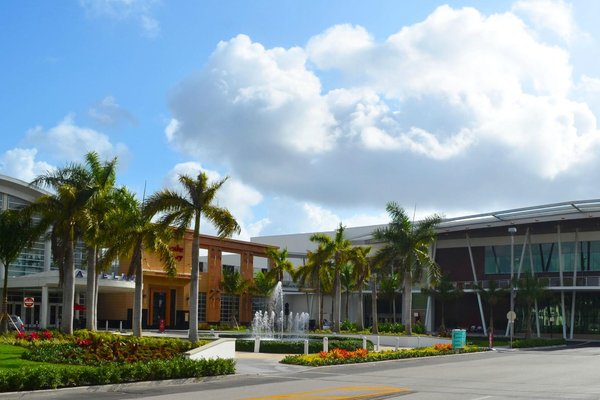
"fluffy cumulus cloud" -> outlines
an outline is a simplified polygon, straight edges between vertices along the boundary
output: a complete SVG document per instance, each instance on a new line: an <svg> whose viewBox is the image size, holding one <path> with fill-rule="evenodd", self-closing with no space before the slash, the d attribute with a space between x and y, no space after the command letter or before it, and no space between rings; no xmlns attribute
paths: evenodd
<svg viewBox="0 0 600 400"><path fill-rule="evenodd" d="M82 160L85 153L91 151L95 151L103 158L107 159L117 156L121 159L128 155L128 151L125 145L121 143L113 144L107 135L90 128L80 126L75 123L74 115L68 115L54 127L46 129L40 126L31 129L27 132L25 141L27 144L36 148L48 158L56 161L62 164L66 161L71 161Z"/></svg>
<svg viewBox="0 0 600 400"><path fill-rule="evenodd" d="M9 150L0 156L0 173L12 177L28 182L32 181L37 176L45 173L54 169L53 166L43 161L36 161L37 149L33 148L14 148L16 149Z"/></svg>
<svg viewBox="0 0 600 400"><path fill-rule="evenodd" d="M228 178L217 194L215 203L220 206L227 208L234 216L240 225L241 229L240 238L245 239L258 235L269 223L269 219L255 219L252 208L258 205L263 199L262 195L254 189L235 179ZM209 178L209 182L217 182L224 178L219 172L203 168L198 162L187 162L175 165L168 173L164 183L166 187L182 192L183 189L179 182L179 175L187 175L195 178L201 171L205 172ZM204 220L203 233L216 234L217 230L211 225L209 221Z"/></svg>
<svg viewBox="0 0 600 400"><path fill-rule="evenodd" d="M519 15L521 15L530 20L535 27L545 31L549 31L555 34L561 39L565 41L570 41L579 33L573 17L572 6L561 0L521 0L514 3L512 7L512 11Z"/></svg>
<svg viewBox="0 0 600 400"><path fill-rule="evenodd" d="M172 147L214 163L223 163L231 174L267 196L278 194L305 204L302 214L317 221L332 221L337 218L309 204L327 207L382 207L391 199L425 209L474 209L473 204L513 206L525 203L559 201L586 194L592 177L584 172L596 167L599 133L596 117L585 100L573 94L584 85L591 91L596 85L595 79L574 77L568 49L544 40L547 29L567 40L576 32L569 6L562 2L516 2L513 10L486 16L474 8L439 7L420 23L404 27L380 42L362 26L338 25L308 39L305 47L267 48L242 34L219 44L204 67L179 83L172 91L169 102L173 117L164 131ZM544 18L535 19L542 14L543 3L553 7ZM568 11L561 19L559 10Z"/></svg>
<svg viewBox="0 0 600 400"><path fill-rule="evenodd" d="M122 21L134 21L139 25L144 35L151 38L158 36L160 32L160 25L153 15L153 10L159 2L158 0L80 0L81 7L92 17L104 17Z"/></svg>

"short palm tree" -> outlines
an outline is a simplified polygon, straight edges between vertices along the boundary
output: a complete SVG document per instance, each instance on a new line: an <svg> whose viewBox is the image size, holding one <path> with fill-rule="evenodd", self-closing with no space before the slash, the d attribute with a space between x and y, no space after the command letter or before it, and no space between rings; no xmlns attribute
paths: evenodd
<svg viewBox="0 0 600 400"><path fill-rule="evenodd" d="M434 215L414 224L404 210L395 201L387 204L386 209L392 220L386 227L376 229L373 233L373 237L383 245L377 253L376 260L384 265L391 265L400 274L403 284L402 321L407 335L412 335L412 287L413 283L420 280L424 274L428 274L431 281L435 282L439 276L439 267L429 255L429 248L436 238L435 226L442 220L439 216Z"/></svg>
<svg viewBox="0 0 600 400"><path fill-rule="evenodd" d="M320 253L319 257L330 262L333 272L333 290L332 305L333 311L332 315L334 332L339 332L340 328L341 306L341 279L340 275L342 266L348 262L351 250L351 242L344 237L344 232L345 228L341 223L333 238L325 234L319 233L314 234L310 237L310 241L318 244L318 249L314 252Z"/></svg>
<svg viewBox="0 0 600 400"><path fill-rule="evenodd" d="M215 196L228 178L210 184L206 173L202 172L195 178L185 175L179 175L179 182L183 187L184 193L166 189L156 193L147 200L146 210L152 215L163 213L160 222L166 226L176 225L178 235L183 235L190 225L193 225L191 280L189 306L190 313L189 340L193 342L198 341L198 316L199 244L201 217L203 215L215 226L220 237L227 237L240 232L240 228L236 220L228 210L215 204Z"/></svg>
<svg viewBox="0 0 600 400"><path fill-rule="evenodd" d="M266 252L267 256L272 263L272 267L267 273L277 280L275 282L279 281L283 282L285 271L293 277L294 277L295 271L294 265L288 258L288 251L286 247L280 250L274 248L267 248Z"/></svg>
<svg viewBox="0 0 600 400"><path fill-rule="evenodd" d="M525 307L526 338L530 338L532 333L532 325L531 321L532 313L532 309L536 301L548 295L548 283L546 279L539 279L534 276L526 274L524 277L515 280L515 286L517 289L517 300Z"/></svg>
<svg viewBox="0 0 600 400"><path fill-rule="evenodd" d="M0 210L0 261L4 267L3 287L0 320L0 333L6 333L8 329L9 316L8 311L8 288L9 270L11 263L15 261L23 249L24 249L39 237L43 233L36 226L29 214L16 210Z"/></svg>
<svg viewBox="0 0 600 400"><path fill-rule="evenodd" d="M360 302L359 300L358 319L360 330L365 330L364 321L364 305L363 292L365 285L370 278L371 270L371 264L368 255L371 249L370 247L361 247L355 247L353 252L351 255L351 262L353 266L353 279L356 285L358 291Z"/></svg>
<svg viewBox="0 0 600 400"><path fill-rule="evenodd" d="M475 289L489 306L489 322L488 329L493 339L494 325L494 308L502 298L504 298L509 292L505 289L499 286L498 282L492 279L488 281L487 287L485 287L481 284L476 285Z"/></svg>
<svg viewBox="0 0 600 400"><path fill-rule="evenodd" d="M438 282L427 288L422 289L422 292L431 296L441 304L441 324L438 331L439 333L446 332L445 315L445 306L448 302L458 298L464 294L462 290L454 286L448 275L442 275Z"/></svg>
<svg viewBox="0 0 600 400"><path fill-rule="evenodd" d="M309 251L307 254L307 262L298 268L296 275L297 281L305 288L315 288L319 304L319 314L317 319L318 323L318 328L322 330L323 324L323 319L324 315L323 310L323 301L324 293L328 292L332 285L331 263L327 260L323 259L324 253L319 251L313 252Z"/></svg>
<svg viewBox="0 0 600 400"><path fill-rule="evenodd" d="M173 238L173 229L156 223L152 223L152 214L145 212L144 208L131 192L122 187L113 197L114 207L106 216L106 225L107 229L103 231L102 241L107 246L106 251L100 259L99 266L103 268L114 260L121 257L129 257L128 276L135 276L135 291L134 296L132 330L134 336L141 337L142 333L143 270L142 259L143 251L149 251L157 254L163 263L163 267L168 276L172 277L176 275L176 263L169 247L170 243Z"/></svg>

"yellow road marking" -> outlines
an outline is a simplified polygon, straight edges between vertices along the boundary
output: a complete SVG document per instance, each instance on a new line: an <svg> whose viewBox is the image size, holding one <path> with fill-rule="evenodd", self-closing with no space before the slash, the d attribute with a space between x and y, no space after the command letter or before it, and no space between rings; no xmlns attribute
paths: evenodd
<svg viewBox="0 0 600 400"><path fill-rule="evenodd" d="M385 395L395 394L410 391L406 388L371 386L348 386L346 387L338 387L298 392L280 394L248 398L244 400L275 400L279 399L292 400L312 399L319 400L340 400L363 399L367 399ZM350 394L346 392L352 391L357 393ZM337 395L336 392L342 392Z"/></svg>

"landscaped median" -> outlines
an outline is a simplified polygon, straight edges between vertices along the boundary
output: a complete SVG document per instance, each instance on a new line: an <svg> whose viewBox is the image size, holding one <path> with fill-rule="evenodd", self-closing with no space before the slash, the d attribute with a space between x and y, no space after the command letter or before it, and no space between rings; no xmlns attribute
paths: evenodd
<svg viewBox="0 0 600 400"><path fill-rule="evenodd" d="M321 352L317 354L301 355L290 355L285 357L281 362L286 364L290 364L308 366L322 366L370 362L411 358L437 356L442 355L455 354L455 351L450 344L438 344L430 347L377 352L370 352L365 349L360 349L351 351L335 348L327 352ZM487 351L487 348L476 346L468 346L456 351L459 353L469 353Z"/></svg>
<svg viewBox="0 0 600 400"><path fill-rule="evenodd" d="M231 359L192 360L184 356L184 352L203 344L203 342L191 343L177 339L153 338L138 338L81 331L72 336L54 335L33 335L17 337L13 335L1 336L0 344L7 353L13 353L14 357L0 360L0 392L58 388L63 387L123 383L140 381L191 378L231 374L235 373L235 361Z"/></svg>

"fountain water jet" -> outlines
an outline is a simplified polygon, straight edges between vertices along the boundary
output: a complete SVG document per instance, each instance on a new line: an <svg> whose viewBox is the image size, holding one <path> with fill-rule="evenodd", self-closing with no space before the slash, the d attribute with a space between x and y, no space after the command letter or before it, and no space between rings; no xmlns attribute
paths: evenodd
<svg viewBox="0 0 600 400"><path fill-rule="evenodd" d="M252 323L252 333L253 337L268 338L274 338L277 333L279 338L283 338L284 333L297 336L303 336L308 329L309 323L309 314L304 312L298 313L290 312L286 318L284 311L284 295L281 281L277 283L270 298L268 310L260 310L255 313Z"/></svg>

